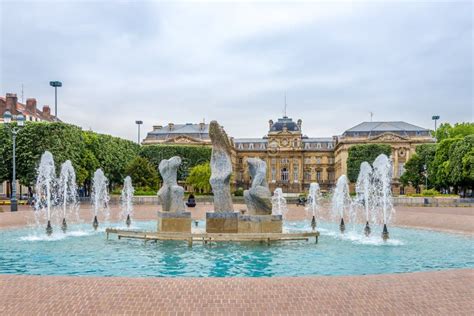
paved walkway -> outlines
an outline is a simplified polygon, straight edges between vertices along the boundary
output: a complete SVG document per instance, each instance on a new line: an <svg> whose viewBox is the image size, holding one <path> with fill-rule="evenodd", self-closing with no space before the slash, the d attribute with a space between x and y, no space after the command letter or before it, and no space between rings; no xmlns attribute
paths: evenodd
<svg viewBox="0 0 474 316"><path fill-rule="evenodd" d="M474 315L474 270L454 270L450 271L410 273L406 274L339 277L254 278L152 278L146 279L79 277L48 277L0 275L0 315L70 315L75 314L90 315L94 314L107 315L131 314L154 315L168 314L172 315L191 314L239 315L246 314L265 315L272 314L299 315L324 314L339 315L343 314L362 315L426 314L437 315Z"/></svg>

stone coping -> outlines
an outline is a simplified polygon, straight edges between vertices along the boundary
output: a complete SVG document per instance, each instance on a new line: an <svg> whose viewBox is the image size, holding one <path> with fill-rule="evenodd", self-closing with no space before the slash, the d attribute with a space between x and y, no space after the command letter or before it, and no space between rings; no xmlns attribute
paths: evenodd
<svg viewBox="0 0 474 316"><path fill-rule="evenodd" d="M161 218L190 218L191 216L191 212L184 212L186 211L180 212L169 212L157 211L157 216Z"/></svg>
<svg viewBox="0 0 474 316"><path fill-rule="evenodd" d="M281 221L283 220L282 215L239 215L238 219L241 221L261 222L277 221Z"/></svg>
<svg viewBox="0 0 474 316"><path fill-rule="evenodd" d="M206 215L206 219L234 219L238 218L239 214L239 212L207 212Z"/></svg>

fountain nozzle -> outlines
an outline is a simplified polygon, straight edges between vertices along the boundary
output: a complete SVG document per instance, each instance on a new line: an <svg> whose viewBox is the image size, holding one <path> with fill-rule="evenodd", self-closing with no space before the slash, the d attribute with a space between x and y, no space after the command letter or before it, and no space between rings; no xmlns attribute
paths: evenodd
<svg viewBox="0 0 474 316"><path fill-rule="evenodd" d="M97 216L94 216L93 225L94 230L98 230L97 229L99 225L99 223L97 219Z"/></svg>
<svg viewBox="0 0 474 316"><path fill-rule="evenodd" d="M345 229L344 219L342 218L341 217L340 228L341 233L344 233Z"/></svg>
<svg viewBox="0 0 474 316"><path fill-rule="evenodd" d="M53 232L53 228L52 228L50 220L48 220L46 230L47 235L50 236L51 236Z"/></svg>
<svg viewBox="0 0 474 316"><path fill-rule="evenodd" d="M388 238L389 240L389 234L386 224L384 224L382 235L383 240L386 241Z"/></svg>
<svg viewBox="0 0 474 316"><path fill-rule="evenodd" d="M198 227L199 222L196 220L193 222L195 223L195 227Z"/></svg>
<svg viewBox="0 0 474 316"><path fill-rule="evenodd" d="M66 220L67 219L63 218L61 229L62 229L63 233L66 233L67 229L67 225Z"/></svg>
<svg viewBox="0 0 474 316"><path fill-rule="evenodd" d="M316 220L314 214L311 221L311 226L313 231L315 230L316 226Z"/></svg>
<svg viewBox="0 0 474 316"><path fill-rule="evenodd" d="M368 237L371 233L371 231L368 220L366 223L366 225L364 229L365 236Z"/></svg>
<svg viewBox="0 0 474 316"><path fill-rule="evenodd" d="M130 227L131 223L131 219L129 214L128 214L126 219L126 223L127 227Z"/></svg>

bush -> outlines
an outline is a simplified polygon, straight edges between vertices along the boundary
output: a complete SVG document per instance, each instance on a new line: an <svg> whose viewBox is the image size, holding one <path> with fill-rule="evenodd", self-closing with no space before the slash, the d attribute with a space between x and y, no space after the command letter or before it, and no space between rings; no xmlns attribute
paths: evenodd
<svg viewBox="0 0 474 316"><path fill-rule="evenodd" d="M131 161L129 165L127 165L125 172L131 177L133 186L137 189L142 188L146 188L154 190L158 187L159 180L158 173L154 166L145 158L137 156L136 158Z"/></svg>
<svg viewBox="0 0 474 316"><path fill-rule="evenodd" d="M347 174L348 178L352 183L356 182L360 169L361 163L365 161L372 164L376 157L382 154L389 156L391 155L391 146L386 144L364 144L360 145L355 145L349 148L347 163Z"/></svg>
<svg viewBox="0 0 474 316"><path fill-rule="evenodd" d="M437 190L433 189L429 189L427 190L423 190L421 193L422 196L435 196L442 195Z"/></svg>
<svg viewBox="0 0 474 316"><path fill-rule="evenodd" d="M241 187L237 188L234 192L234 196L243 196L244 192L243 188Z"/></svg>

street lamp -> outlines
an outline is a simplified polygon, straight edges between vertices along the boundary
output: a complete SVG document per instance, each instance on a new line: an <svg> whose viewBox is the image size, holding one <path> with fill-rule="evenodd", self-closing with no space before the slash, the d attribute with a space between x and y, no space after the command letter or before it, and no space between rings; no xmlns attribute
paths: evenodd
<svg viewBox="0 0 474 316"><path fill-rule="evenodd" d="M12 161L13 165L12 180L11 206L11 212L16 212L18 209L16 194L16 136L19 130L19 128L23 127L25 121L25 117L21 114L17 115L12 115L9 111L5 111L3 116L4 122L7 125L13 121L17 121L17 127L13 127L12 131L13 151Z"/></svg>
<svg viewBox="0 0 474 316"><path fill-rule="evenodd" d="M50 86L51 86L55 88L55 116L57 119L57 89L58 87L62 87L62 82L58 81L50 81Z"/></svg>
<svg viewBox="0 0 474 316"><path fill-rule="evenodd" d="M435 122L435 132L436 134L437 126L437 120L441 119L440 118L440 116L438 115L433 115L432 117L432 121L433 119Z"/></svg>
<svg viewBox="0 0 474 316"><path fill-rule="evenodd" d="M142 123L144 122L140 120L136 120L135 124L136 123L138 127L138 139L137 141L139 145L140 143L140 125L144 124Z"/></svg>

